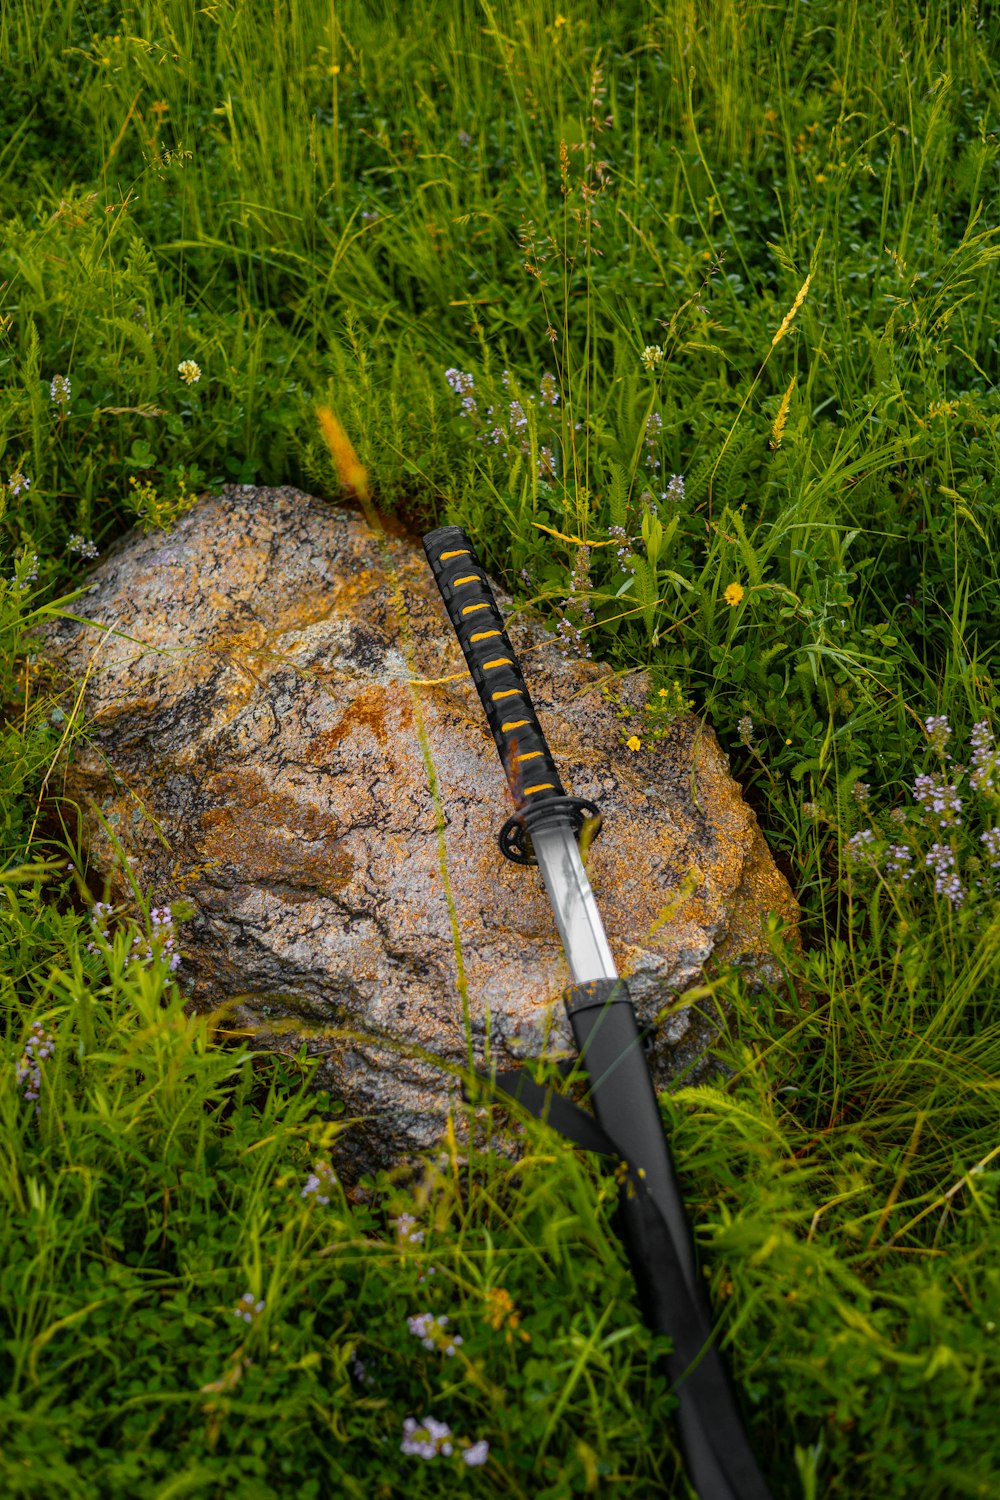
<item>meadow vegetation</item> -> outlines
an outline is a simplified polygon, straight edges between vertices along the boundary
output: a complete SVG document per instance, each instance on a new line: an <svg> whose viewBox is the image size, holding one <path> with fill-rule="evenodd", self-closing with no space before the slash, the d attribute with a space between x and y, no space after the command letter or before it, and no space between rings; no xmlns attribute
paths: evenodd
<svg viewBox="0 0 1000 1500"><path fill-rule="evenodd" d="M565 650L652 675L656 708L621 724L632 754L655 757L663 723L688 703L714 727L803 908L800 938L768 925L783 984L749 993L738 972L716 970L682 1003L725 1009L717 1079L661 1098L726 1350L775 1499L944 1500L996 1494L1000 1187L1000 932L998 204L1000 22L983 0L561 2L237 0L5 0L0 9L0 638L0 1490L43 1497L510 1495L529 1500L684 1493L658 1341L642 1328L605 1177L534 1125L523 1165L443 1151L407 1179L384 1174L347 1188L328 1167L338 1102L308 1091L310 1062L258 1055L184 1009L183 914L146 890L112 910L80 844L78 810L59 797L58 759L87 728L78 700L56 692L29 632L58 609L86 614L87 566L131 525L165 526L221 483L292 484L332 499L341 491L314 409L332 406L365 463L375 503L417 528L446 521L466 525L496 579L558 628Z"/></svg>

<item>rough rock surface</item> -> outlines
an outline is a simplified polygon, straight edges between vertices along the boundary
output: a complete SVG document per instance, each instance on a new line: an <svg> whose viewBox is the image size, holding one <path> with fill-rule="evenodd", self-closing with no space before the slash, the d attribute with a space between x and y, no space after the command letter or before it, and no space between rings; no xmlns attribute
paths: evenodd
<svg viewBox="0 0 1000 1500"><path fill-rule="evenodd" d="M369 1169L431 1144L439 1136L456 1080L410 1052L413 1046L460 1064L468 1060L466 1013L478 1066L487 1043L497 1064L572 1046L559 997L570 978L539 875L505 862L494 839L510 808L506 784L471 681L421 550L406 535L375 536L360 516L290 489L236 487L202 501L168 533L130 534L113 547L75 610L94 624L57 623L42 648L78 684L89 671L82 710L90 729L66 768L65 792L82 807L92 860L122 899L129 894L105 819L140 884L160 905L185 898L196 913L180 930L181 981L202 1008L232 1002L235 1023L256 1029L262 1044L321 1055L319 1083L361 1120L346 1136L356 1168ZM793 922L797 909L711 730L689 715L678 717L666 739L636 754L623 745L622 722L598 687L610 674L597 663L563 659L552 634L524 614L510 622L510 634L567 789L601 803L606 829L590 850L589 870L614 953L643 1021L658 1019L652 1063L658 1083L696 1062L711 1035L711 1015L682 1002L710 958L740 961L752 977L768 970L761 918L770 910ZM641 710L649 680L633 676L615 684L622 700Z"/></svg>

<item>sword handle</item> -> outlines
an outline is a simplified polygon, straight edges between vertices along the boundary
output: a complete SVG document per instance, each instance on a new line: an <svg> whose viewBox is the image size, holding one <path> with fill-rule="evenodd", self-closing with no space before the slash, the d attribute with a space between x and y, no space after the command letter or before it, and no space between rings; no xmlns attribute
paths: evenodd
<svg viewBox="0 0 1000 1500"><path fill-rule="evenodd" d="M425 553L479 695L517 810L500 835L501 850L516 863L534 863L529 829L552 816L569 820L578 836L586 818L601 821L597 807L583 799L567 797L537 717L515 653L508 638L496 601L470 538L460 527L445 525L423 536Z"/></svg>
<svg viewBox="0 0 1000 1500"><path fill-rule="evenodd" d="M489 583L468 535L458 526L444 526L423 537L424 549L480 698L516 804L565 794Z"/></svg>

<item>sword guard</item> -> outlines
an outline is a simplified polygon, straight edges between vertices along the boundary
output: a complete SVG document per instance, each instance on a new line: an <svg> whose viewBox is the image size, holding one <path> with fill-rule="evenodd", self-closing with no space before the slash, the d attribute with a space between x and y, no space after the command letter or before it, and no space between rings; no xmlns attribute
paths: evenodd
<svg viewBox="0 0 1000 1500"><path fill-rule="evenodd" d="M521 865L537 865L531 842L531 830L555 822L562 823L568 819L575 837L579 840L585 826L588 822L593 825L589 835L591 841L598 835L603 825L603 816L597 805L588 799L564 795L549 798L530 807L519 809L509 817L498 835L498 842L502 853L508 860Z"/></svg>

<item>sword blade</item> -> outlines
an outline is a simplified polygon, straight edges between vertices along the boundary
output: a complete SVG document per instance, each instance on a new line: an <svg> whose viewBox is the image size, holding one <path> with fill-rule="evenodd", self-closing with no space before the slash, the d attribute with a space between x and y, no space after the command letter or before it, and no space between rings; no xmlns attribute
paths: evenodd
<svg viewBox="0 0 1000 1500"><path fill-rule="evenodd" d="M531 834L532 844L549 898L574 982L578 984L598 979L616 979L618 975L603 924L574 834L569 826L542 827Z"/></svg>

